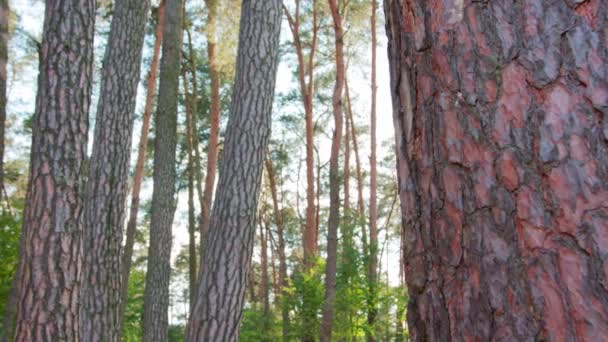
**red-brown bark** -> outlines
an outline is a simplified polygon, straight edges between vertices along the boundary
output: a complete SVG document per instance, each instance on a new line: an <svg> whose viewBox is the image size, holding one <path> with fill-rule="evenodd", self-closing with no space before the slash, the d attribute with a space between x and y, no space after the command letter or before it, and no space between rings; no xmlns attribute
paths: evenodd
<svg viewBox="0 0 608 342"><path fill-rule="evenodd" d="M400 194L404 228L405 275L411 298L407 315L413 341L479 340L510 340L599 341L608 339L608 244L608 123L607 44L608 2L601 0L577 1L552 1L540 0L479 2L397 0L385 1Z"/></svg>
<svg viewBox="0 0 608 342"><path fill-rule="evenodd" d="M137 219L140 201L139 197L144 175L144 167L148 142L148 135L150 128L150 122L156 90L158 63L160 56L160 51L163 35L165 0L162 0L157 11L158 21L155 36L155 42L152 59L148 75L147 82L146 100L142 120L142 124L137 158L133 180L129 217L126 228L126 240L122 260L121 310L120 319L122 323L124 317L124 312L128 298L128 284L131 266L137 228Z"/></svg>

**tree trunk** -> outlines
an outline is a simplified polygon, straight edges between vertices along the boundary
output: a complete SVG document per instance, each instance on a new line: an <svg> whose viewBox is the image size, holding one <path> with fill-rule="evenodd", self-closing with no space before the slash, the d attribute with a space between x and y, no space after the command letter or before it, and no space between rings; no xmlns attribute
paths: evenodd
<svg viewBox="0 0 608 342"><path fill-rule="evenodd" d="M2 201L3 193L5 188L4 181L4 160L5 138L6 113L7 97L7 74L8 52L8 44L9 34L8 30L10 13L8 0L0 0L0 202Z"/></svg>
<svg viewBox="0 0 608 342"><path fill-rule="evenodd" d="M608 151L607 42L604 38L608 25L607 1L508 1L463 3L457 1L435 2L393 0L385 1L400 194L404 228L405 273L411 299L407 313L411 338L416 341L483 340L578 340L593 341L608 340L608 264L606 259L608 214Z"/></svg>
<svg viewBox="0 0 608 342"><path fill-rule="evenodd" d="M282 325L282 331L283 341L288 341L289 331L289 307L283 302L287 295L286 291L288 284L287 266L285 244L283 219L281 210L279 206L278 194L276 180L276 176L272 161L268 155L265 160L266 167L271 193L275 223L277 227L278 250L279 258L279 276L281 284L281 303Z"/></svg>
<svg viewBox="0 0 608 342"><path fill-rule="evenodd" d="M201 274L214 275L209 277L201 277L196 303L189 324L188 341L237 341L248 276L250 269L256 225L256 213L266 146L270 135L270 122L278 57L281 16L281 0L244 0L242 6L242 12L236 74L230 118L228 123L218 188L201 262Z"/></svg>
<svg viewBox="0 0 608 342"><path fill-rule="evenodd" d="M188 256L189 272L189 305L191 310L194 302L197 280L197 264L196 241L195 235L196 227L196 217L194 205L195 179L195 167L193 147L193 135L197 133L193 131L192 122L194 118L191 105L191 98L189 94L185 70L182 66L182 78L185 98L186 118L187 161L188 195L188 220L189 250Z"/></svg>
<svg viewBox="0 0 608 342"><path fill-rule="evenodd" d="M83 252L84 257L80 305L81 339L89 341L116 341L120 339L121 276L120 253L122 245L125 205L128 189L129 166L131 151L132 123L140 74L142 51L149 6L149 0L121 0L116 2L102 70L100 93L96 121L94 141L85 201Z"/></svg>
<svg viewBox="0 0 608 342"><path fill-rule="evenodd" d="M137 221L140 199L139 197L144 175L144 167L146 159L146 153L148 142L148 138L156 88L157 71L161 45L163 36L165 0L161 0L157 13L158 21L155 36L155 42L151 64L147 80L147 88L145 106L142 121L140 140L138 146L138 153L133 180L129 217L126 228L126 240L122 260L121 303L121 307L120 316L121 326L124 319L124 314L128 299L128 284L132 261L133 250L134 246L137 227Z"/></svg>
<svg viewBox="0 0 608 342"><path fill-rule="evenodd" d="M343 50L344 46L343 40L344 36L342 25L342 18L339 9L340 0L329 0L329 6L332 14L335 39L335 47L336 79L332 101L334 121L334 130L332 141L329 170L330 174L330 204L328 224L326 273L325 280L326 284L325 293L325 300L321 325L320 336L320 340L328 342L331 341L334 306L336 293L337 251L337 233L340 220L340 183L341 177L339 167L339 157L343 126L342 99L345 76L345 70Z"/></svg>
<svg viewBox="0 0 608 342"><path fill-rule="evenodd" d="M29 180L22 232L17 288L18 303L15 336L16 341L80 341L79 312L79 297L82 263L82 238L88 123L93 67L93 43L95 12L95 0L47 0L46 4L43 37L40 54L40 73L38 79L38 91L33 122L33 132Z"/></svg>
<svg viewBox="0 0 608 342"><path fill-rule="evenodd" d="M158 107L155 122L156 133L155 142L152 207L146 281L144 296L143 341L168 341L168 321L169 287L171 269L170 258L172 243L172 227L176 206L175 190L176 174L177 110L178 87L180 71L180 64L183 0L167 0L165 11L164 38L161 63Z"/></svg>
<svg viewBox="0 0 608 342"><path fill-rule="evenodd" d="M260 212L260 218L259 222L260 230L260 234L261 262L261 270L260 291L259 295L263 302L263 307L265 319L264 321L267 322L269 315L270 310L269 303L269 285L268 264L268 260L267 235L265 231L264 222L262 216Z"/></svg>
<svg viewBox="0 0 608 342"><path fill-rule="evenodd" d="M378 252L378 234L377 221L378 217L377 208L377 168L376 145L377 141L376 132L376 95L377 91L376 74L376 49L377 45L376 28L376 18L377 4L376 0L372 0L371 29L372 42L371 61L371 103L370 126L371 147L370 156L370 194L369 211L370 229L369 252L368 275L368 287L369 285L367 316L368 325L367 338L369 342L375 341L374 332L374 328L377 311L377 284Z"/></svg>
<svg viewBox="0 0 608 342"><path fill-rule="evenodd" d="M216 32L218 5L218 0L205 0L208 10L208 19L206 31L208 60L211 83L210 124L210 134L208 143L207 164L204 190L203 195L203 204L201 208L200 231L200 238L202 244L204 237L209 228L209 218L212 202L215 183L218 157L219 139L219 127L221 111L220 82L220 74L217 63L215 50L217 45Z"/></svg>
<svg viewBox="0 0 608 342"><path fill-rule="evenodd" d="M314 265L314 258L318 252L317 216L315 202L314 152L314 120L313 109L314 87L314 61L317 45L319 25L317 15L317 0L312 0L313 12L312 35L308 60L306 60L303 49L303 43L301 39L300 26L301 22L300 9L300 0L295 0L296 9L293 17L285 6L284 11L288 20L298 61L298 78L301 95L305 111L306 160L306 177L307 181L306 202L306 219L303 236L304 257L306 268L309 269Z"/></svg>

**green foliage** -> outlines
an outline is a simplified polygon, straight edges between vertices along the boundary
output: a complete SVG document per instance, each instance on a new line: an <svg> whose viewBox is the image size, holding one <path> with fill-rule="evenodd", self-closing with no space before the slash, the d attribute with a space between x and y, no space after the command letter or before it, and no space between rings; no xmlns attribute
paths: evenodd
<svg viewBox="0 0 608 342"><path fill-rule="evenodd" d="M0 295L0 307L3 313L9 295L12 281L14 275L17 267L18 259L19 239L22 221L6 211L2 210L0 213Z"/></svg>
<svg viewBox="0 0 608 342"><path fill-rule="evenodd" d="M133 267L130 274L128 288L129 286L129 292L127 304L125 309L125 313L123 329L123 340L126 342L130 342L141 341L142 335L143 304L143 299L145 280L145 272L144 272Z"/></svg>
<svg viewBox="0 0 608 342"><path fill-rule="evenodd" d="M264 342L279 341L281 338L281 323L275 312L271 310L267 316L260 304L252 306L254 307L244 308L243 315L240 331L240 340L244 342Z"/></svg>

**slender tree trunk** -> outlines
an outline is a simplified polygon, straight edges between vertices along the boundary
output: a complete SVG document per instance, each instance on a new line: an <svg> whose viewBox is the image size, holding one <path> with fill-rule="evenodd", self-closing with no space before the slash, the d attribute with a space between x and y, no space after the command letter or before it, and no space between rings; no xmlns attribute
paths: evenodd
<svg viewBox="0 0 608 342"><path fill-rule="evenodd" d="M314 61L317 45L319 24L318 26L317 4L316 0L312 1L313 10L312 35L309 54L307 61L303 49L303 43L301 39L300 26L301 22L300 9L300 0L295 0L296 9L293 17L285 6L283 7L292 33L293 43L295 49L298 62L298 78L301 95L305 111L306 157L306 177L307 181L306 202L306 219L303 236L304 254L306 268L309 269L313 266L314 258L318 252L317 217L317 212L315 204L314 150L314 117L313 109L314 87ZM311 329L305 329L307 332Z"/></svg>
<svg viewBox="0 0 608 342"><path fill-rule="evenodd" d="M275 223L277 227L278 250L279 258L279 275L281 286L281 293L280 291L281 301L282 331L283 341L288 341L289 331L289 308L284 301L287 295L286 291L288 284L287 266L284 233L284 227L282 213L279 204L278 194L276 180L276 176L272 161L268 155L265 160L266 167L271 193Z"/></svg>
<svg viewBox="0 0 608 342"><path fill-rule="evenodd" d="M405 274L411 299L407 313L411 337L414 341L499 340L608 341L608 265L606 260L608 213L608 136L606 84L607 40L598 38L608 30L607 2L524 1L479 3L445 2L436 6L430 2L393 0L385 2L400 195L405 238Z"/></svg>
<svg viewBox="0 0 608 342"><path fill-rule="evenodd" d="M196 302L189 324L188 341L234 341L238 340L239 326L251 262L255 232L257 204L260 190L265 151L270 134L270 123L278 57L281 16L281 0L244 0L242 6L242 12L236 74L231 112L226 135L222 166L209 229L207 233L201 264L201 274L209 274L214 276L201 278Z"/></svg>
<svg viewBox="0 0 608 342"><path fill-rule="evenodd" d="M376 340L374 334L374 327L377 314L377 284L378 258L378 234L377 221L378 217L377 208L377 167L376 146L377 140L376 133L376 95L377 91L376 70L376 48L377 44L376 29L377 0L372 0L372 11L370 23L371 27L372 44L371 59L371 98L370 131L371 146L370 157L370 192L369 213L370 227L368 277L368 283L369 287L367 315L368 326L367 335L367 341L371 342Z"/></svg>
<svg viewBox="0 0 608 342"><path fill-rule="evenodd" d="M146 281L144 296L143 341L168 341L168 321L169 287L171 269L170 262L170 256L172 244L172 226L176 205L175 190L176 174L177 110L178 87L180 72L180 64L183 0L167 0L165 11L164 38L161 63L158 107L155 122L156 133L155 142L152 207Z"/></svg>
<svg viewBox="0 0 608 342"><path fill-rule="evenodd" d="M7 74L8 52L8 43L9 35L8 28L10 12L8 0L0 0L0 192L4 191L5 187L4 182L4 160L5 138L6 113L7 99ZM0 193L0 202L2 201L3 193Z"/></svg>
<svg viewBox="0 0 608 342"><path fill-rule="evenodd" d="M8 0L0 0L0 204L5 196L4 173L4 160L6 117L7 95L7 74L8 52L8 42L9 36L8 27L10 12ZM12 281L9 294L3 314L2 330L0 333L0 341L8 341L12 336L15 321L17 298L15 294L18 275L15 275ZM7 206L9 201L6 195Z"/></svg>
<svg viewBox="0 0 608 342"><path fill-rule="evenodd" d="M189 250L188 256L189 272L189 307L192 308L194 302L197 280L197 264L196 241L195 235L196 227L196 218L194 205L195 179L195 165L193 153L193 136L195 133L192 129L193 113L190 105L191 101L188 88L185 68L182 67L182 76L185 99L186 115L187 162L188 192L188 220Z"/></svg>
<svg viewBox="0 0 608 342"><path fill-rule="evenodd" d="M134 246L137 227L137 219L140 201L139 197L144 175L144 167L146 159L146 153L148 142L148 136L154 101L154 97L156 90L158 62L160 57L160 50L163 37L164 18L165 0L161 0L157 13L158 17L153 54L147 81L147 88L145 106L142 121L142 125L139 144L138 145L138 152L133 181L129 216L126 228L126 240L122 260L121 303L120 319L121 327L124 320L124 314L128 298L128 284L132 261L133 250Z"/></svg>
<svg viewBox="0 0 608 342"><path fill-rule="evenodd" d="M270 309L269 304L269 286L268 263L268 254L267 239L268 237L265 230L262 214L260 212L260 221L259 219L260 232L261 264L260 296L263 302L263 306L265 321L267 321L269 316Z"/></svg>
<svg viewBox="0 0 608 342"><path fill-rule="evenodd" d="M95 5L94 0L47 0L41 49L36 106L33 122L33 132L29 179L20 251L17 292L18 299L15 335L16 341L80 341L79 312L79 297L82 263L83 200L85 188L85 182L88 118L92 84Z"/></svg>
<svg viewBox="0 0 608 342"><path fill-rule="evenodd" d="M208 60L211 84L210 123L210 133L208 145L206 175L203 196L203 205L201 206L200 235L201 242L204 241L204 237L209 228L209 219L212 202L215 183L218 157L219 139L219 127L221 111L220 82L220 74L216 57L216 53L217 39L216 39L218 8L218 0L205 0L208 10L208 18L206 31Z"/></svg>
<svg viewBox="0 0 608 342"><path fill-rule="evenodd" d="M340 221L340 198L339 194L340 190L340 181L341 177L339 167L339 157L343 126L342 100L345 76L345 70L343 50L344 46L343 40L344 36L342 25L342 18L339 10L340 0L329 0L329 4L332 16L335 38L336 79L332 102L333 106L334 126L334 131L332 141L330 160L330 207L328 223L327 252L326 273L325 280L326 284L325 293L325 300L321 325L320 338L322 342L327 341L331 341L334 305L336 293L337 249L337 232Z"/></svg>
<svg viewBox="0 0 608 342"><path fill-rule="evenodd" d="M367 230L366 230L364 205L363 194L363 178L356 129L351 103L349 88L347 78L345 78L345 95L347 103L346 108L348 119L348 123L350 126L350 131L352 138L353 147L355 158L355 171L357 183L357 220L361 226L362 230L362 238L363 252L367 257L368 253Z"/></svg>
<svg viewBox="0 0 608 342"><path fill-rule="evenodd" d="M149 0L118 0L115 5L108 43L102 69L100 96L97 112L94 141L85 201L83 252L84 257L80 305L81 339L89 341L116 341L120 340L121 274L120 254L122 243L131 150L132 124L140 73L142 51L149 6Z"/></svg>

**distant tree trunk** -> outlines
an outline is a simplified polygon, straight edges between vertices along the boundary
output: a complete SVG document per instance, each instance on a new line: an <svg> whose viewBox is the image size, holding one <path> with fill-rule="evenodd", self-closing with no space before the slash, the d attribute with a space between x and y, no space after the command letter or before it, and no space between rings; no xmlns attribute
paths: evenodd
<svg viewBox="0 0 608 342"><path fill-rule="evenodd" d="M40 69L34 118L29 180L20 250L17 292L18 296L15 341L80 341L79 312L79 297L82 263L82 238L88 123L93 67L93 43L95 12L95 0L47 0L40 57Z"/></svg>
<svg viewBox="0 0 608 342"><path fill-rule="evenodd" d="M85 201L83 252L84 257L80 305L81 339L89 341L116 341L120 340L121 276L120 253L122 245L125 205L128 189L128 183L133 117L140 74L142 51L149 6L149 0L118 0L115 5L112 22L102 69L100 95L97 112L93 147Z"/></svg>
<svg viewBox="0 0 608 342"><path fill-rule="evenodd" d="M512 340L593 341L608 340L608 264L606 259L608 214L608 101L606 77L608 59L605 33L608 28L607 1L556 1L436 2L385 0L399 185L404 228L405 274L411 299L407 313L412 341L488 340Z"/></svg>
<svg viewBox="0 0 608 342"><path fill-rule="evenodd" d="M334 131L332 141L329 170L330 176L330 204L328 224L326 273L325 280L326 284L325 293L325 300L321 325L320 336L321 341L331 341L334 305L336 293L337 251L337 232L340 221L340 181L341 177L339 167L339 158L343 126L342 100L345 76L344 54L343 53L344 44L343 40L344 36L342 25L342 18L340 13L339 0L329 0L329 5L332 15L335 38L335 48L336 78L332 102L333 107L334 125Z"/></svg>
<svg viewBox="0 0 608 342"><path fill-rule="evenodd" d="M180 62L183 0L167 0L165 11L164 38L161 63L158 107L155 119L155 127L156 131L155 142L152 207L146 281L144 296L143 341L168 341L168 321L169 287L171 269L170 258L172 243L172 226L176 205L175 191L176 173L177 114L178 87L180 71Z"/></svg>
<svg viewBox="0 0 608 342"><path fill-rule="evenodd" d="M139 197L144 175L144 167L146 159L146 153L148 142L148 138L156 88L157 71L161 45L163 36L165 0L161 0L157 13L158 21L155 36L155 42L152 59L148 75L146 97L144 111L142 118L142 124L137 158L133 180L130 209L129 216L126 228L126 240L122 260L121 303L120 321L122 326L126 306L128 299L128 284L132 261L133 250L134 246L137 227L137 219L140 201Z"/></svg>
<svg viewBox="0 0 608 342"><path fill-rule="evenodd" d="M314 257L318 254L317 216L315 202L314 152L314 116L313 109L315 56L317 45L319 28L317 10L317 0L312 0L313 11L312 36L310 43L310 49L307 61L303 49L304 49L300 29L301 20L300 11L300 0L295 0L295 14L292 16L286 7L283 7L292 34L294 49L295 47L298 63L298 78L300 90L305 112L306 160L306 175L307 183L306 200L307 204L306 209L306 220L303 235L303 242L305 263L307 270L313 266ZM309 328L304 330L311 333Z"/></svg>
<svg viewBox="0 0 608 342"><path fill-rule="evenodd" d="M279 255L279 276L281 284L281 303L282 325L282 331L283 341L288 341L289 331L289 307L283 301L287 295L286 291L288 284L287 268L283 220L282 213L279 204L278 194L276 180L276 174L270 156L267 156L265 160L266 167L271 193L275 223L277 227L278 253Z"/></svg>
<svg viewBox="0 0 608 342"><path fill-rule="evenodd" d="M0 0L0 204L5 195L4 174L4 159L5 137L6 114L7 98L7 74L8 52L8 41L9 37L8 26L10 13L8 0ZM16 289L17 275L15 275L11 284L11 288L9 294L3 314L2 330L0 333L0 341L7 341L12 335L15 321L17 298L15 294ZM7 203L10 201L6 198Z"/></svg>
<svg viewBox="0 0 608 342"><path fill-rule="evenodd" d="M9 7L8 0L0 0L0 202L2 201L3 193L5 188L4 181L4 159L5 137L6 114L7 98L7 74L8 52L8 43L9 35L8 28L10 12Z"/></svg>
<svg viewBox="0 0 608 342"><path fill-rule="evenodd" d="M189 324L188 341L234 341L238 340L239 326L251 262L256 225L256 213L266 146L270 135L270 123L278 58L281 17L281 0L244 0L242 10L236 74L231 111L226 133L220 176L209 229L205 241L201 264L201 273L213 276L200 278L197 298Z"/></svg>
<svg viewBox="0 0 608 342"><path fill-rule="evenodd" d="M363 252L366 256L368 252L367 233L365 221L365 213L363 195L363 178L358 143L355 123L351 103L349 88L347 78L345 78L345 96L347 103L346 108L348 119L347 124L350 124L350 131L352 138L353 147L355 158L355 168L357 184L357 220L361 226L362 230L362 242Z"/></svg>
<svg viewBox="0 0 608 342"><path fill-rule="evenodd" d="M219 127L221 111L220 82L220 73L216 56L217 39L216 39L218 8L218 0L205 0L208 10L208 18L206 31L208 60L211 84L210 123L210 134L208 143L206 175L203 196L203 204L201 208L200 231L201 249L204 237L209 228L209 219L212 202L215 183L218 157L219 141Z"/></svg>
<svg viewBox="0 0 608 342"><path fill-rule="evenodd" d="M260 293L260 297L263 302L263 310L265 317L265 321L267 321L270 310L269 303L269 286L268 263L268 256L267 239L268 237L265 230L263 217L260 212L260 217L259 224L260 228L261 268Z"/></svg>
<svg viewBox="0 0 608 342"><path fill-rule="evenodd" d="M188 88L185 68L182 68L182 76L185 99L186 117L187 162L188 194L188 219L189 251L188 255L189 273L189 305L191 309L194 302L197 280L197 263L196 242L195 232L196 230L196 217L194 205L195 179L195 167L193 147L193 135L197 133L192 131L192 122L194 119L190 103L191 99Z"/></svg>
<svg viewBox="0 0 608 342"><path fill-rule="evenodd" d="M350 158L351 154L350 135L350 131L349 118L347 114L345 114L344 117L345 122L344 127L344 172L344 194L343 207L344 215L345 219L350 217ZM350 223L349 218L346 222Z"/></svg>
<svg viewBox="0 0 608 342"><path fill-rule="evenodd" d="M371 59L371 103L370 126L371 147L370 156L370 194L369 211L370 229L369 252L368 275L368 283L369 287L367 315L368 326L367 335L367 341L371 342L376 340L374 336L374 328L377 311L377 284L378 252L378 234L377 221L378 217L377 208L377 167L376 146L377 142L376 131L376 95L377 91L376 70L376 49L377 45L376 28L376 18L377 4L376 0L372 0L372 11L370 23L371 27L372 44Z"/></svg>

